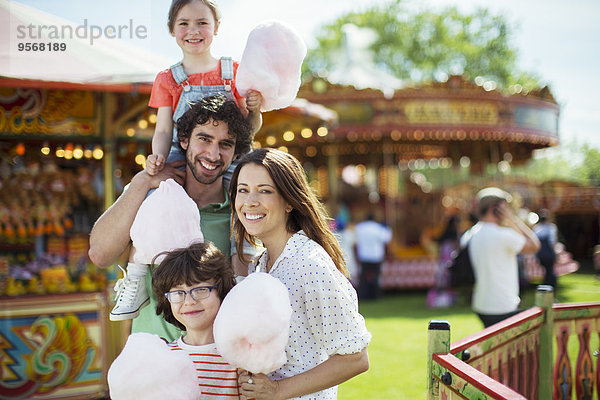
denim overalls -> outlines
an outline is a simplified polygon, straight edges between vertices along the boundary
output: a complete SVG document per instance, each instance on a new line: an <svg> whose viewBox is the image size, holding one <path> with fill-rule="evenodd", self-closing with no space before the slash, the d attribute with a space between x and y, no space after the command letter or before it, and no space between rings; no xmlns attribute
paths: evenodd
<svg viewBox="0 0 600 400"><path fill-rule="evenodd" d="M188 81L188 77L184 70L181 62L170 67L171 72L175 81L183 87L182 93L179 100L173 115L173 140L167 162L171 162L181 160L185 160L185 156L179 148L178 143L176 125L177 120L198 100L209 96L223 94L229 99L235 101L231 86L234 76L233 60L229 57L221 57L220 62L223 85L213 85L209 86L197 85L191 85ZM229 190L232 174L239 160L234 160L223 176L223 185L228 192ZM244 239L244 252L248 254L252 254L257 250ZM231 243L232 249L235 249L235 234L232 234Z"/></svg>

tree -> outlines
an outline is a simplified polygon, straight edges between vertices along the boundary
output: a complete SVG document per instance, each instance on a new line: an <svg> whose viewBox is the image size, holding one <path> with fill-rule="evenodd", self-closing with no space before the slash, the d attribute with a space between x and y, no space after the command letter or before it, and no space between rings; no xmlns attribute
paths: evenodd
<svg viewBox="0 0 600 400"><path fill-rule="evenodd" d="M349 13L340 17L333 23L323 26L317 36L318 46L309 51L305 64L305 73L317 73L331 69L339 61L339 51L342 47L344 25L353 24L359 27L369 27L376 31L378 37L371 46L376 62L382 69L386 69L399 78L417 82L437 79L454 74L461 74L470 79L480 76L487 81L494 81L501 88L506 88L517 83L528 88L538 87L538 77L531 73L520 71L516 68L517 50L511 46L510 39L514 28L503 16L490 14L486 9L480 9L469 15L463 15L454 7L446 8L440 12L424 11L411 14L401 0L392 0L387 4L374 6L361 13Z"/></svg>
<svg viewBox="0 0 600 400"><path fill-rule="evenodd" d="M582 176L586 181L587 184L593 186L600 187L600 152L598 149L594 148L588 144L583 144L581 147L581 151L583 155L583 159L577 171L578 175Z"/></svg>
<svg viewBox="0 0 600 400"><path fill-rule="evenodd" d="M523 165L512 169L512 174L517 175L521 175L541 182L556 179L565 180L578 183L582 185L600 187L600 151L587 143L581 143L575 141L568 142L558 147L546 149Z"/></svg>

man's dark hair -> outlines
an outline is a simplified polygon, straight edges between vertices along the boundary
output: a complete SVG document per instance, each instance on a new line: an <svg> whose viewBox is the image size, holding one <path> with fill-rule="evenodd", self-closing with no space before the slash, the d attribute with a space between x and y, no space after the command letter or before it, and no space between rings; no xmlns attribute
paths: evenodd
<svg viewBox="0 0 600 400"><path fill-rule="evenodd" d="M180 144L182 140L189 139L193 130L199 125L205 125L211 118L213 123L224 122L228 124L228 128L230 135L234 137L236 141L235 148L235 155L247 154L250 150L253 137L250 126L234 101L228 99L223 95L204 97L192 105L190 109L183 114L176 123L177 133L177 143L180 150L185 153Z"/></svg>
<svg viewBox="0 0 600 400"><path fill-rule="evenodd" d="M182 330L187 329L173 315L170 304L165 295L173 287L184 284L190 286L206 281L213 281L217 289L221 302L235 284L235 280L233 270L226 256L211 242L195 243L186 248L177 249L170 252L162 252L167 255L152 274L152 288L157 301L156 314L163 316L165 320Z"/></svg>

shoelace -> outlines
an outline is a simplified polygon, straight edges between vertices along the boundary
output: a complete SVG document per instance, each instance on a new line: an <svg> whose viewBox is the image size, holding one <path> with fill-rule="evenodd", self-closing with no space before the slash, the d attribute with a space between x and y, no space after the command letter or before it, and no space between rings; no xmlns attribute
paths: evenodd
<svg viewBox="0 0 600 400"><path fill-rule="evenodd" d="M124 276L117 281L114 288L115 292L117 292L115 299L119 302L124 301L130 305L134 303L138 285L140 280L139 278L130 279L125 269L118 265L117 265L122 271Z"/></svg>

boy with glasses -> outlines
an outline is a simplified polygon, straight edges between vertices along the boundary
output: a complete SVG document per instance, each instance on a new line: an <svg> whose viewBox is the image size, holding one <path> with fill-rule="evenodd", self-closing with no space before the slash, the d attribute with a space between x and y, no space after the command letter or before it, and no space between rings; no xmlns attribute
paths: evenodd
<svg viewBox="0 0 600 400"><path fill-rule="evenodd" d="M187 248L179 249L166 253L166 257L154 271L152 277L152 288L157 300L156 313L181 330L182 336L169 344L170 350L187 352L196 367L200 390L203 396L208 395L239 399L238 375L236 369L225 361L217 351L213 335L213 324L222 301L235 283L234 273L225 255L211 242L193 244Z"/></svg>

